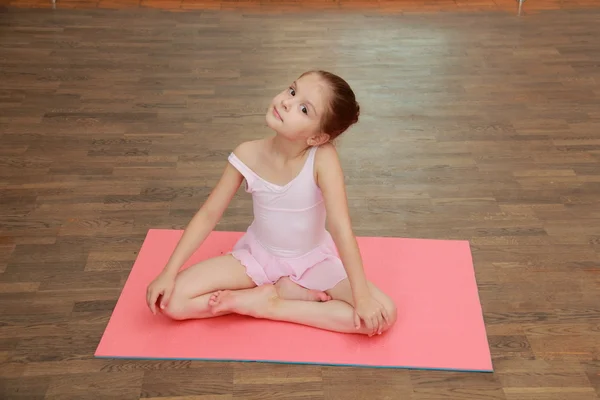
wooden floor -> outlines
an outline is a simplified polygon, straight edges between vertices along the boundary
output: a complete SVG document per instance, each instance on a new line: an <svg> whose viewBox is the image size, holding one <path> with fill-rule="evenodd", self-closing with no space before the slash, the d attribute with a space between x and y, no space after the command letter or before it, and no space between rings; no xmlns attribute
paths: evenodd
<svg viewBox="0 0 600 400"><path fill-rule="evenodd" d="M421 13L449 11L453 12L498 11L514 13L518 10L518 0L54 0L0 0L0 5L28 8L85 9L101 8L116 9L156 8L165 10L183 12L193 10L241 10L245 12L278 13L316 11L349 11L354 12L362 10L376 11L383 13ZM522 12L533 13L548 10L588 8L599 8L600 4L599 0L525 0L523 4Z"/></svg>
<svg viewBox="0 0 600 400"><path fill-rule="evenodd" d="M396 16L360 13L266 16L221 11L177 13L137 8L132 10L54 10L10 8L0 11L0 396L4 399L312 399L391 399L598 400L600 392L600 29L600 10L555 10L520 18L504 13L451 13ZM356 234L470 240L495 370L494 374L226 363L95 360L93 354L148 228L183 228L217 180L230 151L238 142L265 135L264 112L268 100L301 72L316 67L331 69L348 79L357 92L363 111L361 122L338 144L346 173L352 216ZM244 230L251 219L251 201L240 192L217 229Z"/></svg>

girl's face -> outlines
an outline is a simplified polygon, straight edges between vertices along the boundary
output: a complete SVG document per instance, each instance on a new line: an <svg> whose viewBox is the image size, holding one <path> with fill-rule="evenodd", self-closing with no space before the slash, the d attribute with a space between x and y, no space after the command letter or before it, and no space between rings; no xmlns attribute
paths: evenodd
<svg viewBox="0 0 600 400"><path fill-rule="evenodd" d="M288 88L276 96L269 107L266 117L267 125L279 134L290 140L297 141L307 141L311 138L321 134L320 127L321 119L324 115L330 93L328 85L316 74L308 74L299 78Z"/></svg>

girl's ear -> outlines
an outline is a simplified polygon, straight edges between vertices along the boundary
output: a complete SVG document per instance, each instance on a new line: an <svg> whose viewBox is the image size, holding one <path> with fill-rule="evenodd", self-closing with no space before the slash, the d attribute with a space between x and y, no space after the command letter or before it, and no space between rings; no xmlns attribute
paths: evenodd
<svg viewBox="0 0 600 400"><path fill-rule="evenodd" d="M309 138L307 143L311 146L318 146L328 142L330 137L331 136L325 133L321 133L316 135Z"/></svg>

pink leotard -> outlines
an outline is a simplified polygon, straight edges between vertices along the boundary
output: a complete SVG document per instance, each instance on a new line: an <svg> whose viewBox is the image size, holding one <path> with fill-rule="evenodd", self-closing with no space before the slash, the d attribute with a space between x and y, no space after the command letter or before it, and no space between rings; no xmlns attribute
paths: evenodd
<svg viewBox="0 0 600 400"><path fill-rule="evenodd" d="M244 235L236 244L231 253L246 268L246 272L257 285L277 282L282 277L288 277L294 282L308 289L327 290L332 288L347 276L331 236L325 227L326 217L325 205L321 191L314 179L314 163L317 146L309 149L309 154L301 171L294 179L284 186L274 184L263 179L243 163L234 153L230 154L228 160L246 179L246 192L252 194L253 202L254 220Z"/></svg>

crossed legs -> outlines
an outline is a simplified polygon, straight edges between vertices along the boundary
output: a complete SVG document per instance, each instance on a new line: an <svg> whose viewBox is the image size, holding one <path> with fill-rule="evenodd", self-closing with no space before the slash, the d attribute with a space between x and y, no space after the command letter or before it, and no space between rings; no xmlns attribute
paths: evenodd
<svg viewBox="0 0 600 400"><path fill-rule="evenodd" d="M179 320L216 317L232 313L247 315L253 317L283 321L311 326L322 329L346 333L359 333L371 335L378 332L367 329L362 323L360 329L356 329L354 321L354 309L353 298L349 282L345 279L331 289L325 292L306 289L285 278L280 279L275 285L265 285L258 287L247 275L244 267L230 254L201 262L179 273L176 279L175 287L169 302L162 311L168 317ZM396 309L391 299L371 283L369 283L372 294L386 309L391 319L390 324L396 321ZM390 327L385 325L384 330Z"/></svg>
<svg viewBox="0 0 600 400"><path fill-rule="evenodd" d="M349 281L345 279L328 292L332 300L322 302L284 299L277 291L277 285L264 285L250 289L234 291L230 290L218 291L212 296L210 303L215 313L231 312L254 317L301 324L332 331L346 333L359 333L371 336L389 329L396 320L396 309L392 301L371 283L370 288L375 297L384 307L390 316L390 325L384 325L382 330L378 332L367 328L363 322L358 330L355 325L353 300Z"/></svg>
<svg viewBox="0 0 600 400"><path fill-rule="evenodd" d="M253 288L257 286L246 273L245 269L238 260L230 255L226 255L209 259L194 265L182 271L177 275L173 292L167 306L161 311L168 317L178 320L208 318L231 313L225 310L216 311L210 301L214 294L221 290L239 290ZM291 300L316 301L324 301L331 300L330 296L323 291L311 290L301 287L285 277L275 285L279 297Z"/></svg>

